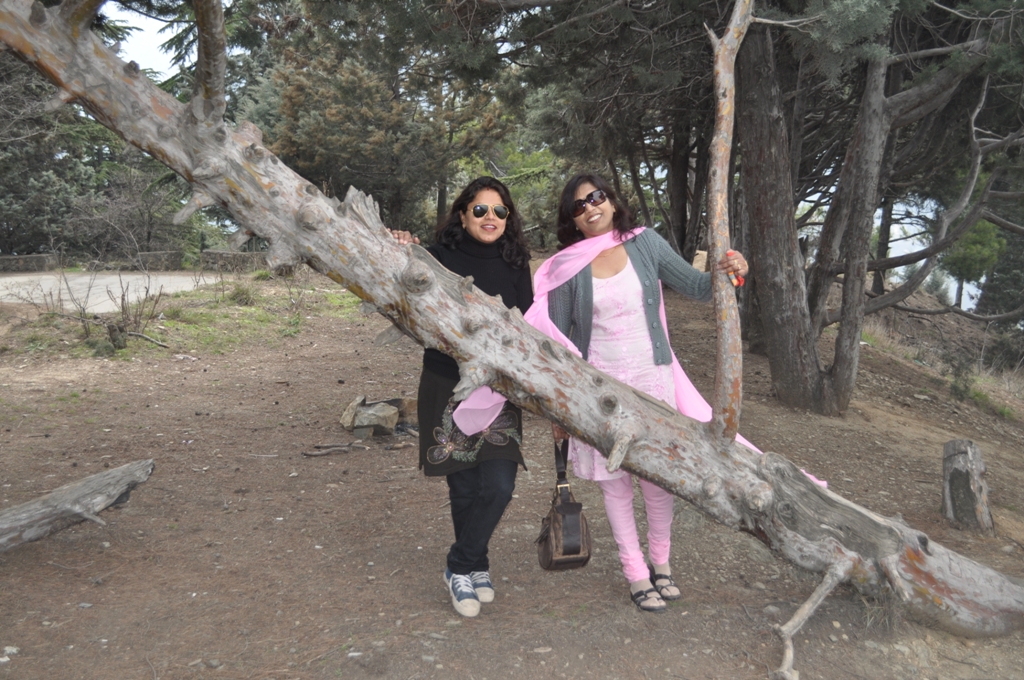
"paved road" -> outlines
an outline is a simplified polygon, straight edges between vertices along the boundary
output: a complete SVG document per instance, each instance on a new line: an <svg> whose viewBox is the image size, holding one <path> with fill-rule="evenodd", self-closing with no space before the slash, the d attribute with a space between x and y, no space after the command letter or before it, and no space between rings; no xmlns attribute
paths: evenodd
<svg viewBox="0 0 1024 680"><path fill-rule="evenodd" d="M54 307L62 305L65 312L75 314L81 304L91 313L106 313L116 311L117 307L110 294L120 301L122 289L126 292L133 303L148 292L155 294L162 289L164 294L193 289L197 286L197 274L192 272L124 272L66 273L62 276L59 272L0 274L0 302L33 302ZM215 274L207 273L198 283L202 285L215 282L217 278Z"/></svg>

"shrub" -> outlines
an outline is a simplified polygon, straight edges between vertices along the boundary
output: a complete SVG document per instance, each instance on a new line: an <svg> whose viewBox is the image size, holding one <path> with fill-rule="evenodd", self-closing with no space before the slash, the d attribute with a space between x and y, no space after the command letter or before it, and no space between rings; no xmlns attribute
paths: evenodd
<svg viewBox="0 0 1024 680"><path fill-rule="evenodd" d="M242 306L251 306L257 303L258 296L255 287L246 284L236 283L227 297L236 304Z"/></svg>
<svg viewBox="0 0 1024 680"><path fill-rule="evenodd" d="M85 345L93 350L93 357L110 357L116 355L116 350L112 343L107 338L89 338L84 341Z"/></svg>
<svg viewBox="0 0 1024 680"><path fill-rule="evenodd" d="M972 359L962 352L949 351L943 355L942 360L946 367L946 372L951 376L950 391L951 395L959 401L963 401L971 395L975 379Z"/></svg>

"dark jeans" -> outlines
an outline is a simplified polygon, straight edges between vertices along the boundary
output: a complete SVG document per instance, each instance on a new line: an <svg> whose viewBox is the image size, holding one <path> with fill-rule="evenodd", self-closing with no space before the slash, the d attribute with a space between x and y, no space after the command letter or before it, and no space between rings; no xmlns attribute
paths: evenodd
<svg viewBox="0 0 1024 680"><path fill-rule="evenodd" d="M447 475L452 518L456 538L447 556L448 569L457 574L467 575L473 571L489 571L488 552L488 543L506 508L512 497L518 466L517 462L510 460L484 460L474 467Z"/></svg>

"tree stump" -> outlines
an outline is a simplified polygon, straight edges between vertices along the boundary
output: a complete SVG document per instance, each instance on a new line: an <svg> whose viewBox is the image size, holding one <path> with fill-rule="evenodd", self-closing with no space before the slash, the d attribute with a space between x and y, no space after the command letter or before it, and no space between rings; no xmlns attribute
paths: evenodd
<svg viewBox="0 0 1024 680"><path fill-rule="evenodd" d="M989 533L993 532L993 523L988 504L988 491L987 484L983 478L986 472L986 467L981 457L980 449L970 440L951 440L944 445L943 458L943 495L941 511L944 517L959 526L981 532Z"/></svg>
<svg viewBox="0 0 1024 680"><path fill-rule="evenodd" d="M123 324L108 323L107 326L108 336L110 341L114 348L119 350L127 348L127 337L126 330Z"/></svg>

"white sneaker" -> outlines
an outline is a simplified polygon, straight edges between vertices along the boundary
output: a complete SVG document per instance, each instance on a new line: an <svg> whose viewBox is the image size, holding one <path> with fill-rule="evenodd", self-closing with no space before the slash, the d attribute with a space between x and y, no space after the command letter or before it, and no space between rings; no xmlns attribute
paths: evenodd
<svg viewBox="0 0 1024 680"><path fill-rule="evenodd" d="M461 615L467 617L476 617L480 611L480 601L474 588L473 583L469 575L454 574L446 569L444 576L454 608Z"/></svg>
<svg viewBox="0 0 1024 680"><path fill-rule="evenodd" d="M476 595L481 603L490 603L494 601L495 597L495 593L491 579L488 571L474 571L469 574Z"/></svg>

